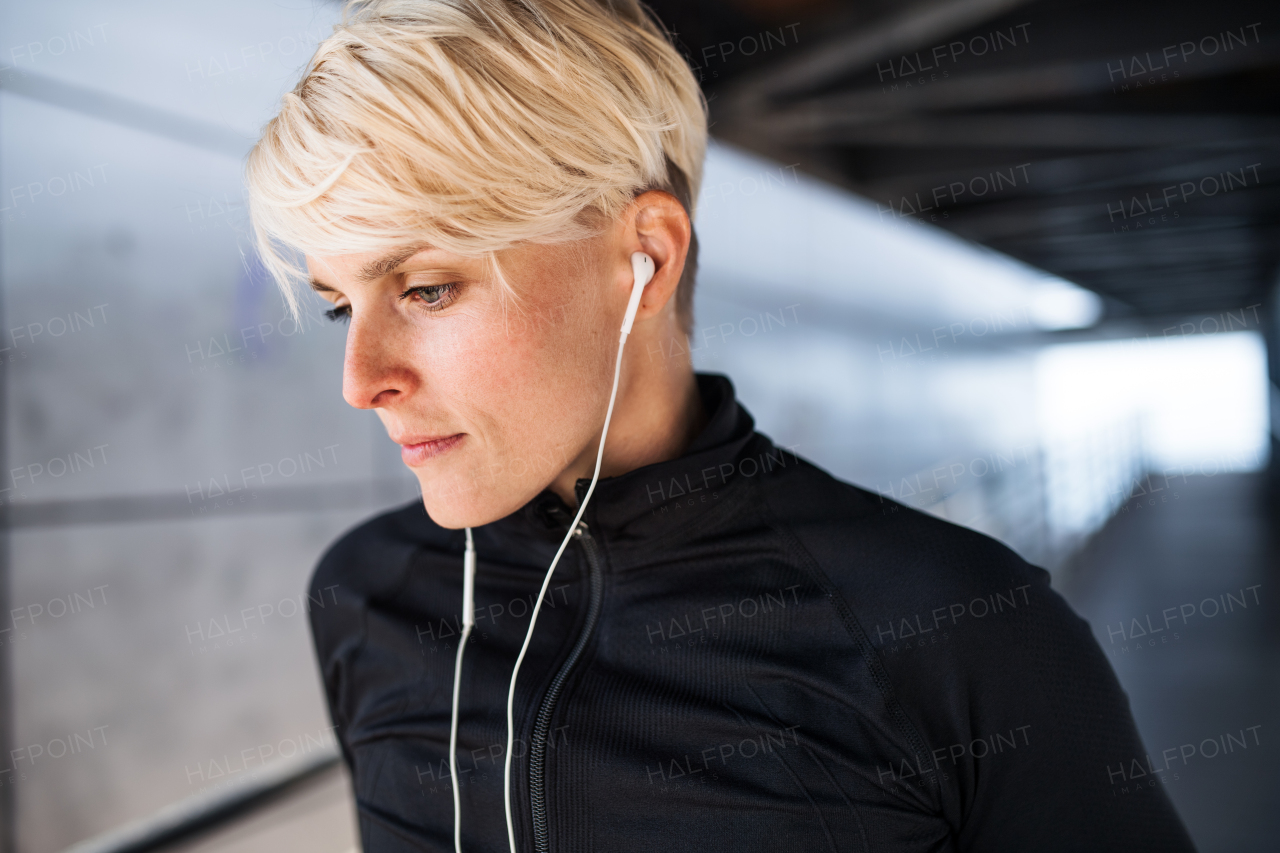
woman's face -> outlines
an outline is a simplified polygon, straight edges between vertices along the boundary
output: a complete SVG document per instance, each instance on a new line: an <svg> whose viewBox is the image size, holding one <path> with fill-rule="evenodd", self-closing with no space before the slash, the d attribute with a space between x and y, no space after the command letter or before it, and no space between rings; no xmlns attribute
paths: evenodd
<svg viewBox="0 0 1280 853"><path fill-rule="evenodd" d="M413 246L399 252L307 257L314 288L348 321L342 395L351 406L375 410L421 484L426 510L435 522L447 528L479 526L519 509L594 445L607 405L620 323L631 285L629 251L616 233L566 245L524 245L499 253L498 260L516 298L505 298L486 261Z"/></svg>

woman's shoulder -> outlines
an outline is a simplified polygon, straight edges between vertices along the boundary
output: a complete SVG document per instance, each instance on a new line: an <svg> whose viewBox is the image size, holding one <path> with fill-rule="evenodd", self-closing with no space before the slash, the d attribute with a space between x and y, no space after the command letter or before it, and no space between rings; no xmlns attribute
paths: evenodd
<svg viewBox="0 0 1280 853"><path fill-rule="evenodd" d="M770 515L783 533L793 539L825 577L869 619L901 613L913 617L981 598L1003 613L1012 597L1025 607L1049 591L1049 573L1026 562L1010 548L990 536L899 503L890 498L843 481L802 460L802 464L766 481L765 500ZM1051 609L1061 614L1059 602L1053 600Z"/></svg>
<svg viewBox="0 0 1280 853"><path fill-rule="evenodd" d="M460 532L443 529L429 518L420 499L416 499L410 503L365 520L344 533L328 547L318 562L311 581L313 590L335 585L349 593L367 596L397 585L416 555L429 550L448 551Z"/></svg>

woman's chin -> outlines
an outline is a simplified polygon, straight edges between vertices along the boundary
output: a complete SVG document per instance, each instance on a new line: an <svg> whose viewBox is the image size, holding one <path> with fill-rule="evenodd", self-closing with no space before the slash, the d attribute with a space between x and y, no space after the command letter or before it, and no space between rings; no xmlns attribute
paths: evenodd
<svg viewBox="0 0 1280 853"><path fill-rule="evenodd" d="M492 522L511 514L527 501L512 504L511 494L501 495L473 487L465 489L450 488L438 480L428 483L419 478L422 491L424 508L433 522L446 529L475 528Z"/></svg>

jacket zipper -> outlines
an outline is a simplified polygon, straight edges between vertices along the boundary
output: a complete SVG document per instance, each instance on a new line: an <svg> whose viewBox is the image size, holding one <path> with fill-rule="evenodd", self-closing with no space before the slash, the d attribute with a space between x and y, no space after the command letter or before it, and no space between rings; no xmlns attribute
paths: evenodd
<svg viewBox="0 0 1280 853"><path fill-rule="evenodd" d="M545 785L545 763L548 738L552 717L565 682L584 651L598 620L602 605L603 582L599 555L595 541L588 531L585 522L581 522L574 534L584 553L588 567L589 585L589 604L584 626L571 652L551 683L539 708L530 742L529 783L531 810L536 853L550 853Z"/></svg>

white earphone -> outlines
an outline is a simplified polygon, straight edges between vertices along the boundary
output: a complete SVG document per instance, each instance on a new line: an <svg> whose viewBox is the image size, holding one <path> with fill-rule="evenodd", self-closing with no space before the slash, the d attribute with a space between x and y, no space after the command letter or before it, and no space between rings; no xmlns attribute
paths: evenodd
<svg viewBox="0 0 1280 853"><path fill-rule="evenodd" d="M516 853L511 805L511 765L514 734L513 712L516 679L530 643L541 605L557 564L584 513L600 474L605 443L618 388L622 355L626 339L631 331L644 289L655 273L655 262L644 251L631 254L633 285L621 329L610 398L598 448L596 464L590 485L569 528L547 572L532 611L530 624L514 668L509 687L507 706L507 738L504 773L504 803L510 853ZM461 853L460 793L456 768L456 749L463 652L474 624L474 583L476 568L476 558L471 528L466 528L466 546L464 554L464 573L462 631L456 656L452 699L449 758L454 808L454 839L455 853Z"/></svg>
<svg viewBox="0 0 1280 853"><path fill-rule="evenodd" d="M654 262L650 256L643 252L634 252L631 257L631 261L633 273L633 286L621 329L622 337L620 344L631 331L634 320L644 288L652 278L655 272Z"/></svg>

